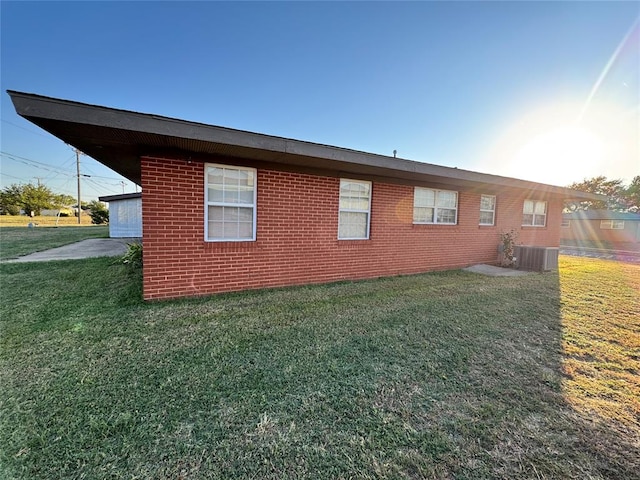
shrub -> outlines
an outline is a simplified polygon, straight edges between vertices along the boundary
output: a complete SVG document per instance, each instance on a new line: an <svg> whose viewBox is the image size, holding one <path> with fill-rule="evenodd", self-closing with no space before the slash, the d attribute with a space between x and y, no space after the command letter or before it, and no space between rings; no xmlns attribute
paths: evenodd
<svg viewBox="0 0 640 480"><path fill-rule="evenodd" d="M95 200L89 203L89 207L90 215L92 220L92 224L105 224L109 222L109 211L103 203Z"/></svg>
<svg viewBox="0 0 640 480"><path fill-rule="evenodd" d="M120 262L123 264L128 265L134 268L141 268L143 263L142 247L142 243L132 243L128 245L128 249L126 253L121 257Z"/></svg>
<svg viewBox="0 0 640 480"><path fill-rule="evenodd" d="M518 234L513 228L509 231L500 234L501 244L500 244L502 255L501 265L504 267L510 267L514 266L515 262L515 250L516 242Z"/></svg>

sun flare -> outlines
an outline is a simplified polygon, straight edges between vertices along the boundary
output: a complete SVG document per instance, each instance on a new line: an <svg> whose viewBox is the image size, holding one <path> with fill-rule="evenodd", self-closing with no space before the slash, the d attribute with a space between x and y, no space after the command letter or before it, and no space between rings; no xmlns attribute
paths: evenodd
<svg viewBox="0 0 640 480"><path fill-rule="evenodd" d="M592 171L606 161L605 154L605 145L598 135L585 128L574 125L563 125L544 132L534 137L523 146L516 154L513 160L514 167L519 174L528 178L533 178L540 174L552 172L559 183L567 183L570 179L575 178L576 171Z"/></svg>
<svg viewBox="0 0 640 480"><path fill-rule="evenodd" d="M557 104L534 111L514 122L502 133L491 149L488 159L482 163L492 171L507 176L556 185L565 185L599 175L615 178L625 177L624 173L640 168L640 143L638 139L638 119L634 111L626 111L614 106L593 103L585 117L578 120L579 104Z"/></svg>

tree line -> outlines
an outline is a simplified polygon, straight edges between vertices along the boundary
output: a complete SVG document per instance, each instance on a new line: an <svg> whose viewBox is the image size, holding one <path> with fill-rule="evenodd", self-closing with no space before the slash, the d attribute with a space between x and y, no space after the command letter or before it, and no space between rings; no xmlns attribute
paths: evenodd
<svg viewBox="0 0 640 480"><path fill-rule="evenodd" d="M18 215L22 214L30 216L40 216L43 210L50 209L77 208L77 201L72 196L64 194L57 194L44 185L40 184L36 185L30 183L26 184L13 184L5 188L0 191L0 215ZM104 203L94 200L88 203L82 201L79 209L88 210L94 224L108 223L108 210Z"/></svg>
<svg viewBox="0 0 640 480"><path fill-rule="evenodd" d="M640 212L640 176L635 176L629 185L625 185L621 179L608 179L604 176L598 176L590 179L586 179L581 182L573 183L567 187L574 190L604 195L608 197L608 201L581 201L573 206L578 210L594 210L605 209L623 212Z"/></svg>

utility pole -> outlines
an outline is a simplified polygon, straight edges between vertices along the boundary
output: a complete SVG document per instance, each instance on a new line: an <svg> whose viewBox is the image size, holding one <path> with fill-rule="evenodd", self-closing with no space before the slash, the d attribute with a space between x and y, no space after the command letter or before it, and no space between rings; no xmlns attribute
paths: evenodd
<svg viewBox="0 0 640 480"><path fill-rule="evenodd" d="M126 183L123 181L120 182L122 186L122 191L123 195L125 193L125 189Z"/></svg>
<svg viewBox="0 0 640 480"><path fill-rule="evenodd" d="M79 226L81 223L81 197L80 164L80 152L76 147L75 151L76 155L77 177L77 190L78 222Z"/></svg>

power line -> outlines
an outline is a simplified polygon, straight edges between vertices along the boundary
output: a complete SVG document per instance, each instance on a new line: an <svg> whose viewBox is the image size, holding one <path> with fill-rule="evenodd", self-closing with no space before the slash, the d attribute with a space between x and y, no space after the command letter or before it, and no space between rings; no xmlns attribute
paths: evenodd
<svg viewBox="0 0 640 480"><path fill-rule="evenodd" d="M36 135L41 136L47 138L53 139L54 137L40 133L24 127L16 124L2 118L2 122L6 123L15 127Z"/></svg>
<svg viewBox="0 0 640 480"><path fill-rule="evenodd" d="M0 151L0 155L12 160L31 166L36 166L57 174L67 175L73 177L77 175L72 172L53 165L12 154ZM110 180L120 181L120 179L115 177L109 177L97 175L85 175L82 177L89 177L100 178ZM67 163L71 158L75 158L75 154L64 162L62 163Z"/></svg>
<svg viewBox="0 0 640 480"><path fill-rule="evenodd" d="M71 172L64 170L49 164L47 164L33 160L4 152L0 152L0 155L11 160L31 166L44 169L52 172L61 174L65 175L74 176Z"/></svg>
<svg viewBox="0 0 640 480"><path fill-rule="evenodd" d="M27 178L23 177L19 177L4 173L3 172L0 176L4 177L8 177L13 178L20 180L28 180Z"/></svg>

